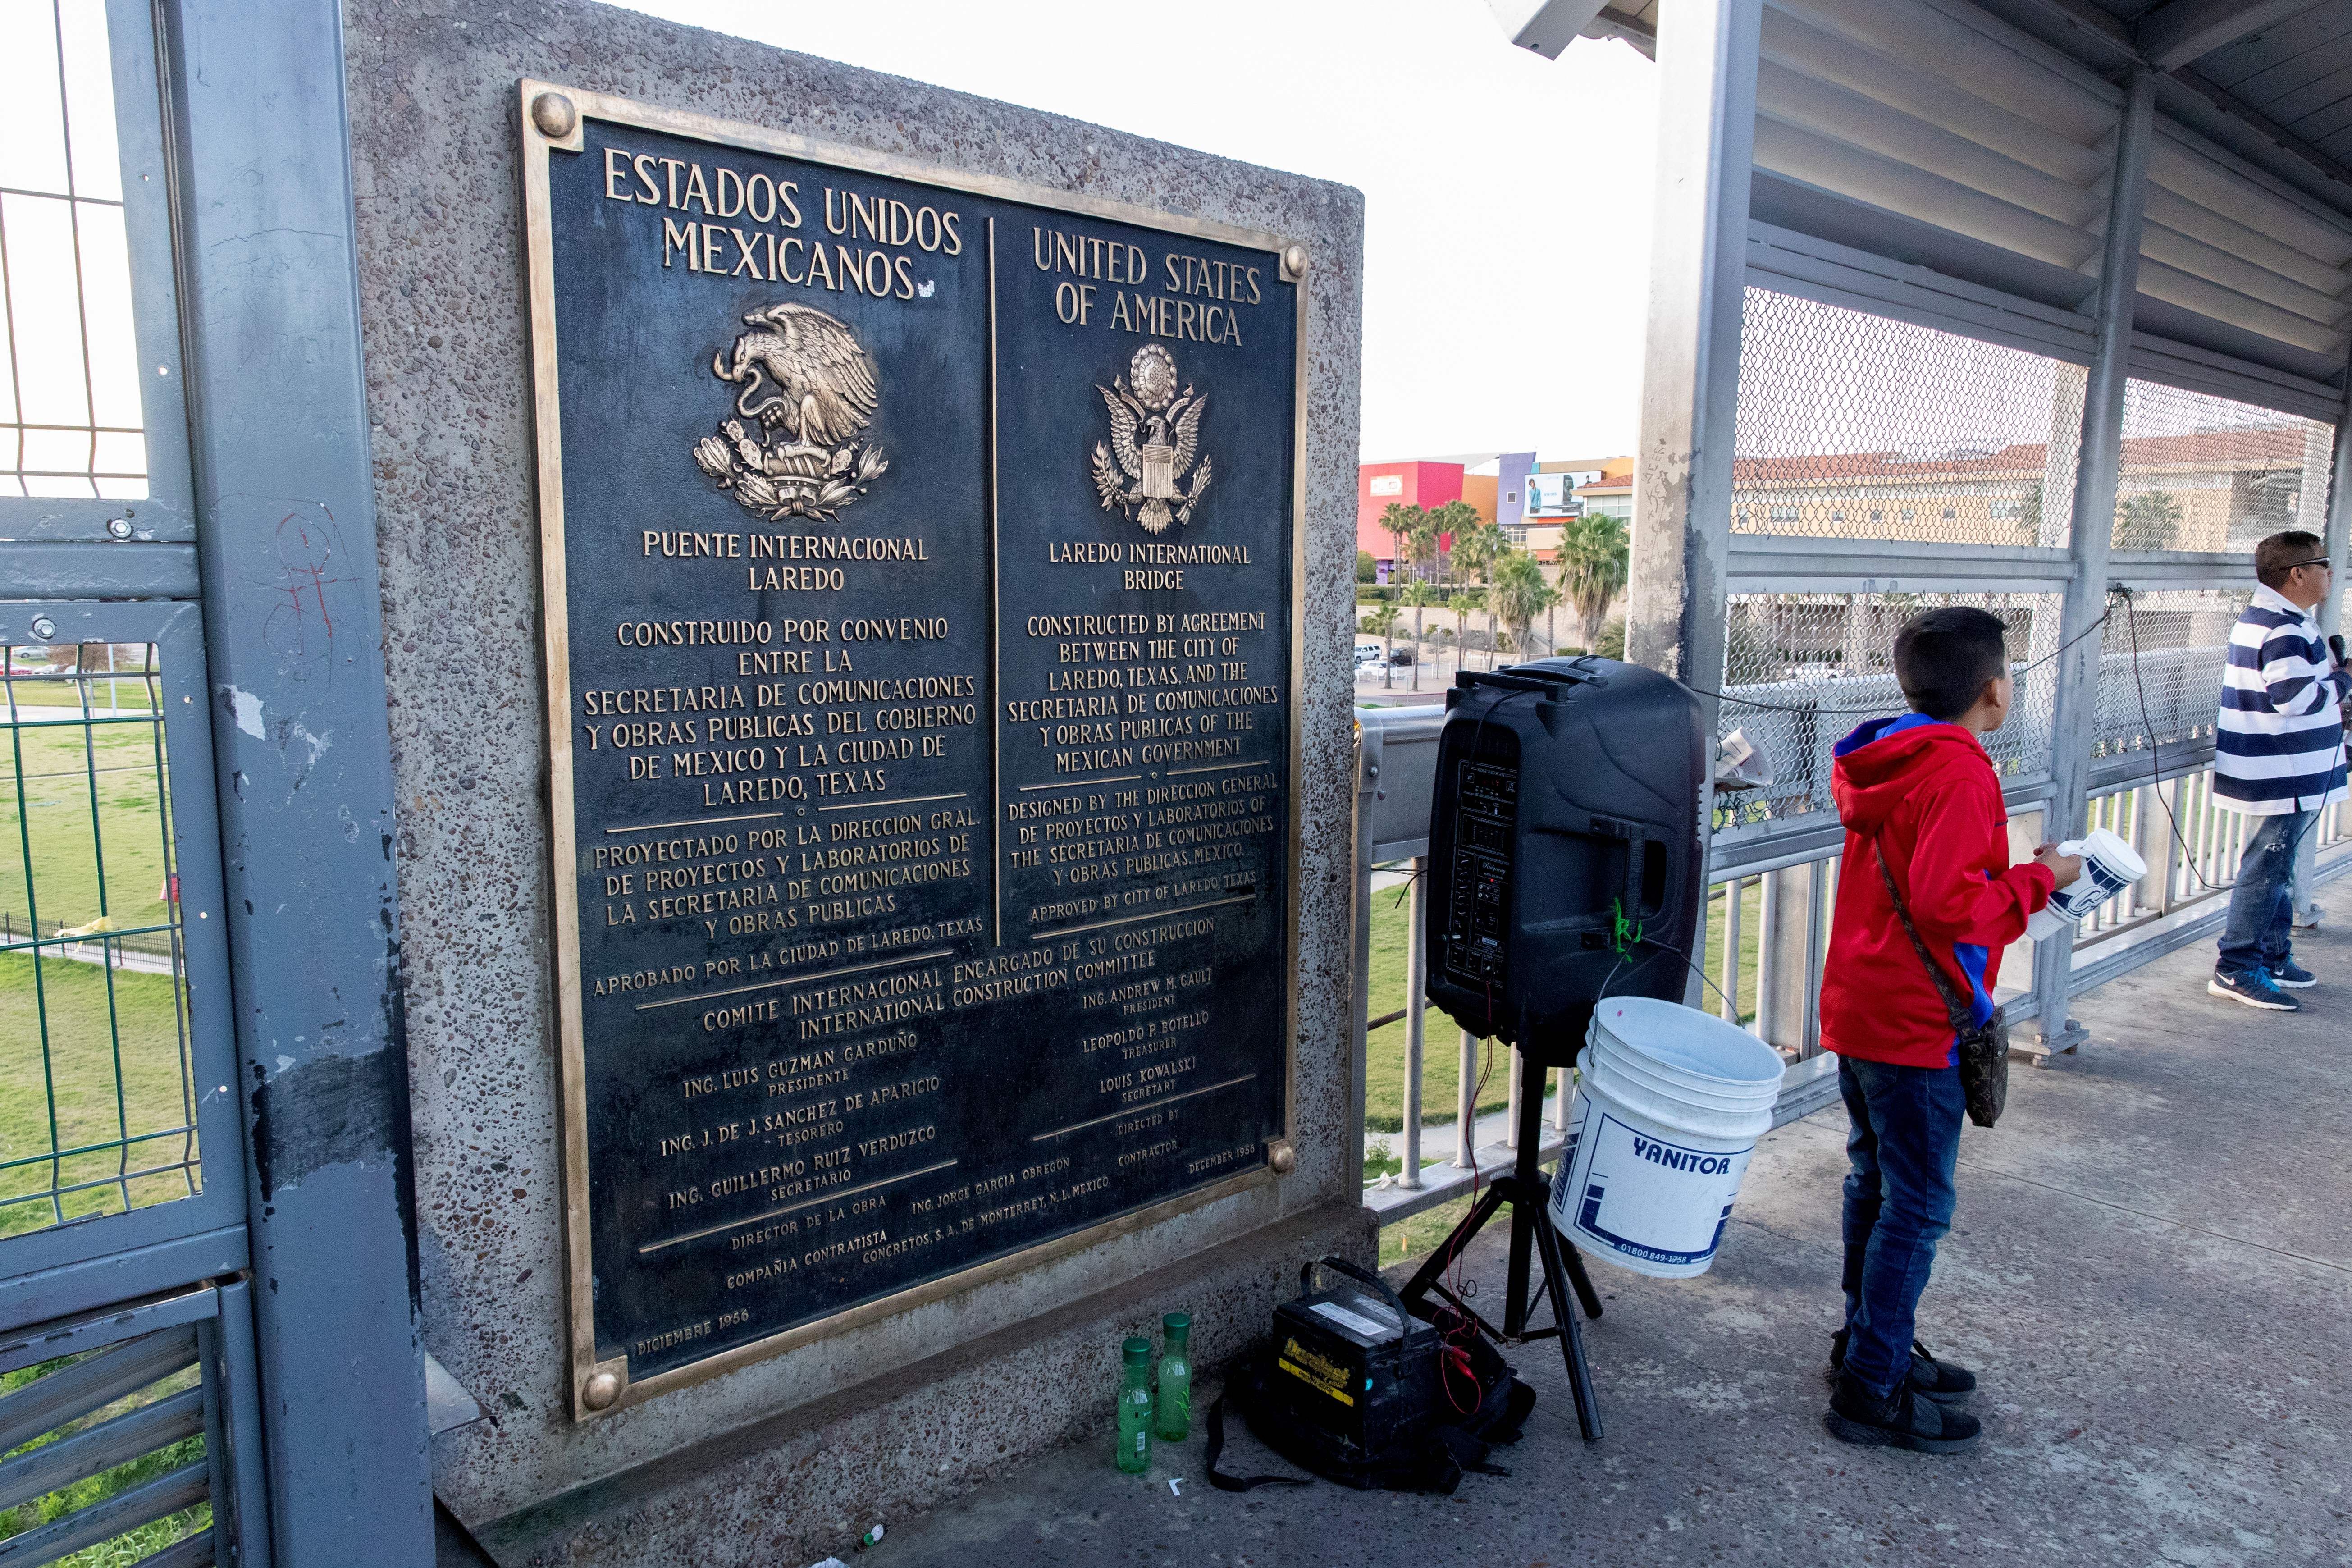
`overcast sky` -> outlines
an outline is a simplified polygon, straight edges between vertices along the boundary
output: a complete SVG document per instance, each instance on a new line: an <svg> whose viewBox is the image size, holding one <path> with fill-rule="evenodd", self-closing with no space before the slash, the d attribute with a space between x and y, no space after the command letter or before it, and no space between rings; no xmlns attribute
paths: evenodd
<svg viewBox="0 0 2352 1568"><path fill-rule="evenodd" d="M1630 453L1634 437L1648 243L1655 99L1654 67L1624 44L1579 41L1555 63L1508 45L1482 0L1191 0L1185 5L1113 5L1096 0L639 0L636 9L732 34L1356 186L1368 202L1362 448L1368 459L1530 447L1549 458Z"/></svg>

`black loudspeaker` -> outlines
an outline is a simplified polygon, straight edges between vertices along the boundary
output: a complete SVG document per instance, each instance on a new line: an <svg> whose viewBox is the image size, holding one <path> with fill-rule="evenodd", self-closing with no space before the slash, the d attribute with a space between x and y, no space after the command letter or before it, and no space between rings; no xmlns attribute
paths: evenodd
<svg viewBox="0 0 2352 1568"><path fill-rule="evenodd" d="M1515 1045L1534 1066L1570 1065L1580 1047L1596 1003L1604 994L1680 1001L1686 993L1691 947L1705 904L1697 822L1709 755L1697 698L1674 679L1640 667L1596 658L1545 660L1456 677L1441 734L1427 871L1426 994L1467 1031Z"/></svg>

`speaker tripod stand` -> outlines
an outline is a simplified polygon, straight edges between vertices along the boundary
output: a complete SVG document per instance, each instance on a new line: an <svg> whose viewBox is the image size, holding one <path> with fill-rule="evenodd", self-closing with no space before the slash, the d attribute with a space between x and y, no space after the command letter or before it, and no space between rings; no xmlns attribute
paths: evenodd
<svg viewBox="0 0 2352 1568"><path fill-rule="evenodd" d="M1554 1227L1545 1211L1549 1191L1537 1163L1543 1104L1541 1069L1521 1054L1517 1058L1519 1080L1517 1157L1511 1173L1493 1179L1467 1215L1399 1293L1408 1303L1436 1294L1492 1339L1525 1343L1549 1338L1559 1338L1583 1438L1591 1442L1601 1436L1601 1423L1570 1291L1589 1319L1601 1316L1602 1307L1578 1250ZM1504 1321L1499 1332L1444 1283L1445 1269L1507 1202L1512 1207ZM1549 1292L1555 1324L1530 1331L1528 1319ZM1530 1265L1539 1256L1545 1281L1529 1299Z"/></svg>

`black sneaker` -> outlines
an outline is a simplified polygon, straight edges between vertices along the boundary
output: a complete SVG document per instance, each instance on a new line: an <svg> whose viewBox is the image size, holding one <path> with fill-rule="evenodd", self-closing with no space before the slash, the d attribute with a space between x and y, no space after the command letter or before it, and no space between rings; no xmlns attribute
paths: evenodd
<svg viewBox="0 0 2352 1568"><path fill-rule="evenodd" d="M1973 1415L1916 1395L1907 1382L1890 1398L1879 1399L1850 1375L1840 1375L1824 1424L1840 1441L1861 1446L1902 1447L1927 1453L1958 1453L1973 1447L1980 1436L1980 1424Z"/></svg>
<svg viewBox="0 0 2352 1568"><path fill-rule="evenodd" d="M2301 1008L2298 1001L2279 989L2266 971L2257 970L2233 973L2216 973L2206 988L2210 995L2234 999L2262 1010L2297 1012Z"/></svg>
<svg viewBox="0 0 2352 1568"><path fill-rule="evenodd" d="M2317 978L2313 973L2304 969L2288 957L2269 971L2273 984L2281 988L2298 990L2315 986Z"/></svg>
<svg viewBox="0 0 2352 1568"><path fill-rule="evenodd" d="M1979 1386L1975 1373L1956 1364L1940 1362L1920 1342L1914 1341L1908 1385L1919 1395L1946 1405L1962 1402ZM1833 1385L1843 1373L1850 1330L1843 1329L1834 1332L1828 1375Z"/></svg>

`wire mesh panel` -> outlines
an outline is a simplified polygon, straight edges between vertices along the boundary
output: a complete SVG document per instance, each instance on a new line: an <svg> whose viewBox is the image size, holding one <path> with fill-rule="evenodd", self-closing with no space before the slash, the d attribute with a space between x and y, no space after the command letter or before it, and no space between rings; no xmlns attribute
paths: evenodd
<svg viewBox="0 0 2352 1568"><path fill-rule="evenodd" d="M2064 545L2072 504L2085 379L2081 368L2044 356L1751 286L1745 294L1731 525L1733 532L1961 543Z"/></svg>
<svg viewBox="0 0 2352 1568"><path fill-rule="evenodd" d="M2248 588L2149 591L2112 600L2104 629L2094 756L2111 759L2157 744L2209 740L2214 733L2230 631L2251 592Z"/></svg>
<svg viewBox="0 0 2352 1568"><path fill-rule="evenodd" d="M91 0L8 0L0 5L0 495L137 499L149 494L131 277L105 6Z"/></svg>
<svg viewBox="0 0 2352 1568"><path fill-rule="evenodd" d="M1727 602L1727 654L1719 727L1725 735L1737 729L1761 752L1773 782L1759 788L1717 795L1718 829L1831 811L1832 747L1870 717L1898 715L1908 710L1892 669L1895 634L1909 616L1934 606L1969 605L1990 610L2008 624L2011 657L2019 672L2009 719L1984 741L1997 770L2015 780L2047 775L2055 667L2044 658L2028 662L2028 650L2054 648L2061 596L2050 594L1732 594Z"/></svg>
<svg viewBox="0 0 2352 1568"><path fill-rule="evenodd" d="M68 643L0 648L5 673L0 677L0 1237L191 1196L200 1189L200 1165L161 668L153 644Z"/></svg>
<svg viewBox="0 0 2352 1568"><path fill-rule="evenodd" d="M2113 544L2124 550L2243 552L2268 534L2293 528L2323 532L2333 433L2331 425L2213 395L2135 379L2127 383Z"/></svg>

